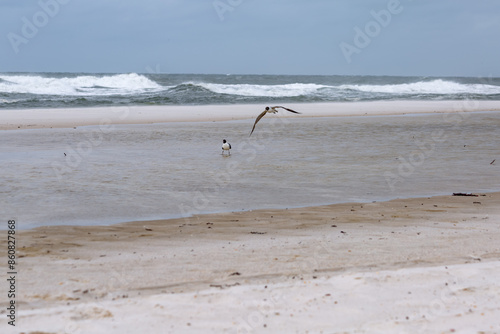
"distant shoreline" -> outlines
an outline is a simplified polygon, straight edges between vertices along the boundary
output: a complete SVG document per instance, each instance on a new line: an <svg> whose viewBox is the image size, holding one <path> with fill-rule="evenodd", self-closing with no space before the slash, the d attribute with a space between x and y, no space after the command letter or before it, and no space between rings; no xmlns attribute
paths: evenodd
<svg viewBox="0 0 500 334"><path fill-rule="evenodd" d="M63 108L16 109L0 110L1 123L0 130L32 129L49 128L67 128L80 126L97 125L105 126L112 124L144 124L178 122L207 122L252 119L256 117L266 105L260 104L208 105L144 106ZM491 111L500 111L500 101L457 100L441 101L412 101L382 101L358 102L287 103L286 106L301 111L301 115L289 115L283 114L282 117L317 117L399 115L425 113L445 113Z"/></svg>

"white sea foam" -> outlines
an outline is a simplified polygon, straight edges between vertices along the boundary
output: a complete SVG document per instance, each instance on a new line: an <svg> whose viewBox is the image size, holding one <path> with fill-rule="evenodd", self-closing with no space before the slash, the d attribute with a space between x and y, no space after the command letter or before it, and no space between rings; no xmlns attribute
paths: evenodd
<svg viewBox="0 0 500 334"><path fill-rule="evenodd" d="M76 73L60 74L34 74L0 74L0 99L0 107L13 108L20 106L37 108L46 107L65 107L74 103L75 98L86 97L76 102L81 106L96 106L104 104L199 104L228 103L235 96L248 103L259 102L263 99L277 99L307 102L380 100L391 99L425 99L429 97L437 99L462 99L466 97L496 100L500 94L500 80L496 77L483 80L439 78L415 80L415 78L385 77L362 78L334 76L336 77L297 76L290 82L291 77L287 76L265 77L261 78L240 76L236 79L230 77L224 78L217 75L152 75L132 73L126 74L80 74Z"/></svg>
<svg viewBox="0 0 500 334"><path fill-rule="evenodd" d="M13 99L15 100L7 99L0 99L0 103L6 104L19 102L20 100Z"/></svg>
<svg viewBox="0 0 500 334"><path fill-rule="evenodd" d="M241 84L226 84L204 83L191 83L197 85L216 93L223 94L246 96L255 96L278 97L288 97L306 95L316 94L320 89L330 87L325 85L297 83L278 85L263 85Z"/></svg>
<svg viewBox="0 0 500 334"><path fill-rule="evenodd" d="M356 91L368 93L381 93L399 95L420 95L424 94L437 95L470 94L491 95L500 94L500 86L481 84L463 84L439 79L431 81L422 81L402 84L358 85L353 84L336 86L307 83L299 83L276 85L229 84L201 83L188 82L187 84L198 86L219 94L224 94L246 96L287 97L302 96L320 94L340 94L347 91Z"/></svg>
<svg viewBox="0 0 500 334"><path fill-rule="evenodd" d="M0 92L5 93L23 93L41 95L121 95L139 93L150 91L157 91L164 88L141 74L129 73L131 74L105 75L101 76L85 75L74 77L66 77L58 78L35 75L0 75Z"/></svg>
<svg viewBox="0 0 500 334"><path fill-rule="evenodd" d="M431 81L422 81L413 83L401 84L373 85L343 85L338 88L345 89L356 90L364 92L377 93L400 94L416 95L420 94L474 94L489 95L500 94L500 86L489 85L485 84L463 84L439 79Z"/></svg>

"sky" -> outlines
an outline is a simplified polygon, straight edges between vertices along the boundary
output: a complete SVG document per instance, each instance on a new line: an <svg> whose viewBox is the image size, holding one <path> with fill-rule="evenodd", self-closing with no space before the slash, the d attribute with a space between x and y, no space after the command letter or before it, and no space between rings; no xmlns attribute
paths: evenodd
<svg viewBox="0 0 500 334"><path fill-rule="evenodd" d="M173 73L236 74L361 75L500 77L500 1L494 0L141 0L0 0L0 72Z"/></svg>

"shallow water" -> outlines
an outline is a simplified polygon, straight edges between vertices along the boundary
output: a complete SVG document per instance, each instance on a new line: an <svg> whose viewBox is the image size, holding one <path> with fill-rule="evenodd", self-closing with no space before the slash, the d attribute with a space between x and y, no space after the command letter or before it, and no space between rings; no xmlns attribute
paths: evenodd
<svg viewBox="0 0 500 334"><path fill-rule="evenodd" d="M248 137L254 120L219 122L177 123L146 125L90 126L73 129L48 129L0 131L0 180L1 206L4 219L16 218L21 229L45 225L96 225L128 221L180 217L198 213L248 210L260 208L285 208L344 202L369 202L401 197L414 197L465 192L487 192L500 190L500 113L496 112L476 113L359 117L285 118L278 115L267 116L260 121L253 135ZM223 137L232 144L231 156L221 156L221 146Z"/></svg>

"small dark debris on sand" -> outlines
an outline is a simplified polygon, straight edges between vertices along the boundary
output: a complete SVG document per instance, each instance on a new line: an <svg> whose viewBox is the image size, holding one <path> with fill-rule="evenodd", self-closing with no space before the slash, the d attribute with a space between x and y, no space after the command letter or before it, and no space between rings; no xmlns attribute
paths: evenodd
<svg viewBox="0 0 500 334"><path fill-rule="evenodd" d="M237 282L233 284L223 284L225 285L219 284L211 284L210 287L213 287L222 289L236 286L240 285L241 284Z"/></svg>

